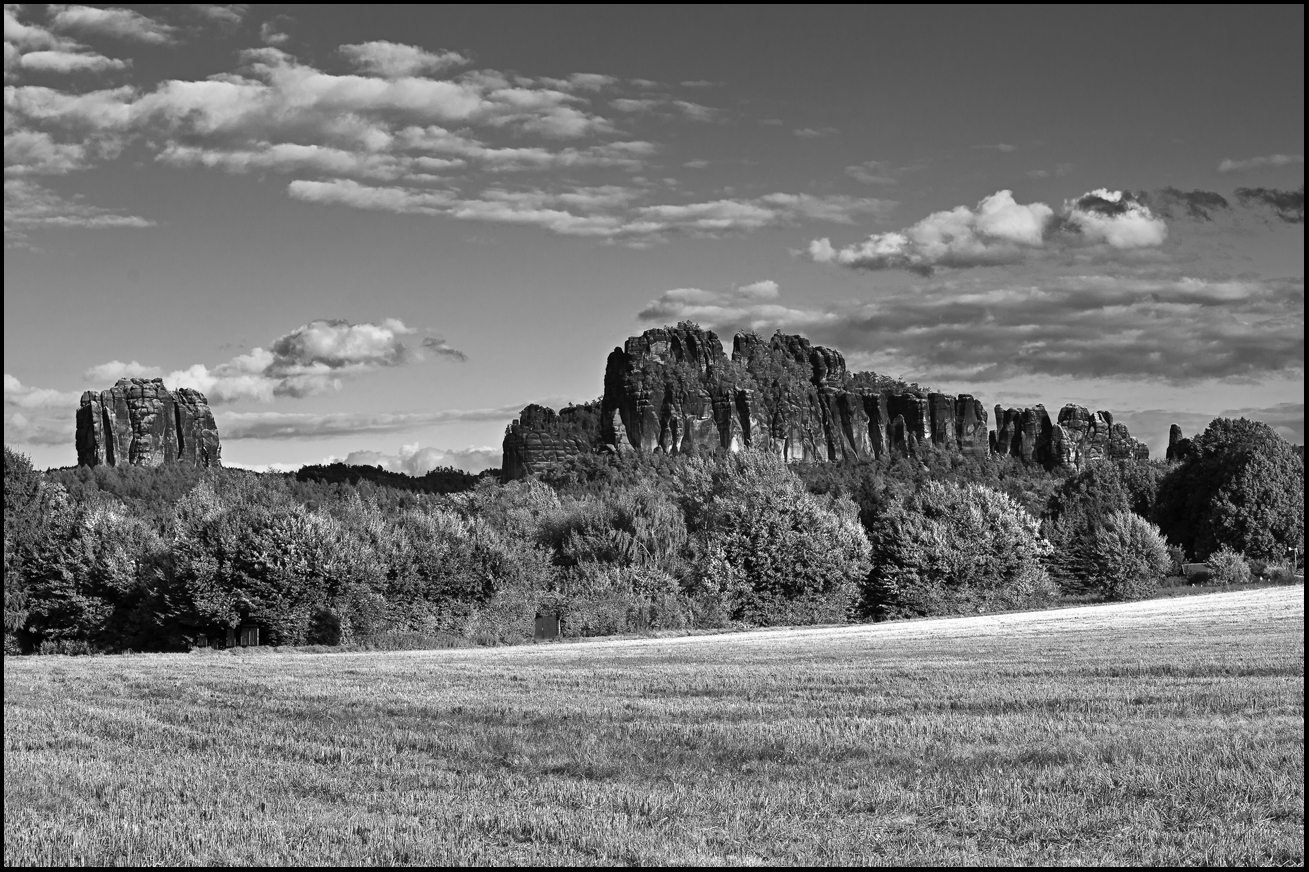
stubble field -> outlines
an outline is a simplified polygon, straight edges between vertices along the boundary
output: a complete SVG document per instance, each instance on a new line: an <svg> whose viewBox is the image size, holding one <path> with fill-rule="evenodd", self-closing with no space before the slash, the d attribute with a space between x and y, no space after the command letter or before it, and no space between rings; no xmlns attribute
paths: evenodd
<svg viewBox="0 0 1309 872"><path fill-rule="evenodd" d="M1026 614L822 629L429 652L334 654L270 653L5 659L5 864L885 863L1160 864L1304 864L1303 587L1295 587Z"/></svg>

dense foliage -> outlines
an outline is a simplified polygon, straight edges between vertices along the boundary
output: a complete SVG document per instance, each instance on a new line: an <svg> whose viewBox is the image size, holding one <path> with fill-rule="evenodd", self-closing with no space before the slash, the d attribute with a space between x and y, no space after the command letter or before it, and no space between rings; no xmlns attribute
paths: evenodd
<svg viewBox="0 0 1309 872"><path fill-rule="evenodd" d="M1185 457L1164 478L1159 489L1155 516L1168 541L1183 548L1192 558L1203 559L1224 547L1264 560L1284 560L1289 549L1304 550L1304 464L1301 450L1282 439L1270 426L1259 422L1218 418L1201 434L1193 439Z"/></svg>
<svg viewBox="0 0 1309 872"><path fill-rule="evenodd" d="M1037 607L1060 594L1119 601L1152 595L1165 573L1198 556L1211 558L1211 575L1229 582L1278 571L1287 545L1303 545L1303 461L1299 452L1263 425L1219 419L1174 464L1101 461L1073 475L1028 467L1013 458L967 458L934 449L865 463L790 465L762 452L687 458L635 452L577 457L543 478L511 482L444 469L416 479L374 467L320 466L287 475L164 467L33 470L27 457L5 448L5 651L174 650L224 642L238 626L257 626L263 643L390 645L512 641L529 637L537 614L559 614L566 636L683 628L825 623Z"/></svg>
<svg viewBox="0 0 1309 872"><path fill-rule="evenodd" d="M1094 526L1085 550L1087 587L1109 601L1130 601L1148 598L1156 592L1171 563L1165 542L1156 525L1129 511L1114 511L1105 516Z"/></svg>
<svg viewBox="0 0 1309 872"><path fill-rule="evenodd" d="M865 599L865 611L874 617L897 617L972 613L1041 606L1054 599L1057 592L1043 563L1051 548L1040 535L1039 522L1008 496L983 486L931 481L919 490L896 499L877 518L869 531L873 549L873 568Z"/></svg>

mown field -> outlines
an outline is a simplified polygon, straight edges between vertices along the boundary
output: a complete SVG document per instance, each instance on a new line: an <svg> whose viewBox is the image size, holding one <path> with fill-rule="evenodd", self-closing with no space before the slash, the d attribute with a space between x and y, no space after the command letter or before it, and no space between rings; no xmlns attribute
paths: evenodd
<svg viewBox="0 0 1309 872"><path fill-rule="evenodd" d="M133 864L759 863L1304 864L1304 588L1294 587L1027 614L839 628L429 652L334 654L271 653L15 658L5 660L5 864Z"/></svg>

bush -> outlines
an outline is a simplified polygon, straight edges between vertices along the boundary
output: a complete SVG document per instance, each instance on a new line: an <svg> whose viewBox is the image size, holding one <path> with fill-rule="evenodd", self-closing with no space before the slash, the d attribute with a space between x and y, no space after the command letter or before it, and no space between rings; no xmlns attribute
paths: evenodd
<svg viewBox="0 0 1309 872"><path fill-rule="evenodd" d="M873 568L865 588L863 614L876 618L974 613L1041 606L1058 594L1042 562L1050 551L1049 543L1039 535L1038 522L1009 496L979 485L960 485L929 481L916 493L896 498L870 527Z"/></svg>
<svg viewBox="0 0 1309 872"><path fill-rule="evenodd" d="M1240 553L1224 547L1212 554L1207 562L1209 569L1209 577L1210 583L1222 585L1245 584L1250 583L1252 575L1250 567L1244 556Z"/></svg>
<svg viewBox="0 0 1309 872"><path fill-rule="evenodd" d="M1110 513L1096 529L1091 539L1089 559L1089 582L1107 601L1128 601L1144 599L1155 594L1171 563L1165 541L1156 526L1132 513L1123 511Z"/></svg>

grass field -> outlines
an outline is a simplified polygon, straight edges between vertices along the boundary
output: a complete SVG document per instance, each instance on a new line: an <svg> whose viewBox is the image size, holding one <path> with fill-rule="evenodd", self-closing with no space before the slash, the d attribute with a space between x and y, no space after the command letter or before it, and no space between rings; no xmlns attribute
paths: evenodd
<svg viewBox="0 0 1309 872"><path fill-rule="evenodd" d="M824 629L426 652L335 654L271 653L5 659L5 864L885 863L1304 864L1303 587L1294 587L1027 614Z"/></svg>

